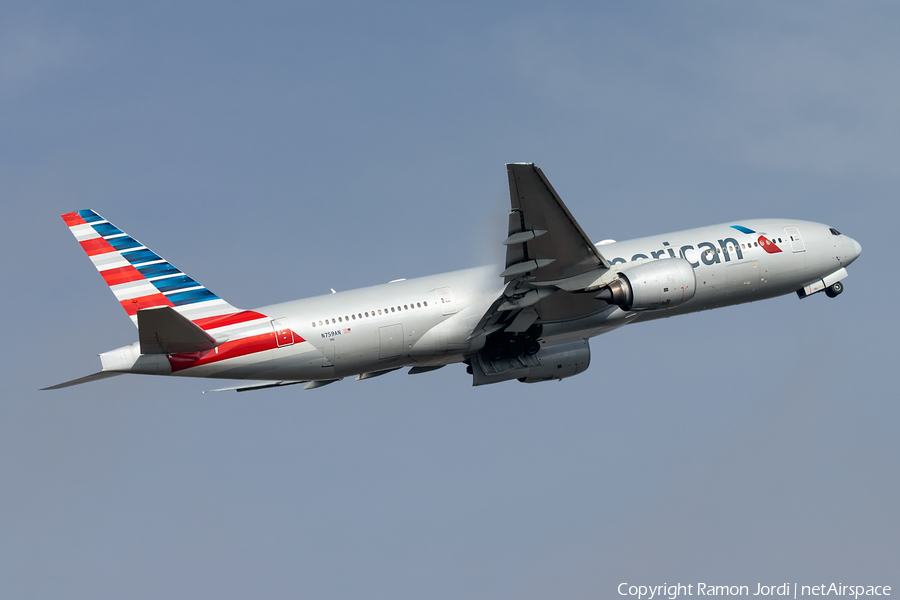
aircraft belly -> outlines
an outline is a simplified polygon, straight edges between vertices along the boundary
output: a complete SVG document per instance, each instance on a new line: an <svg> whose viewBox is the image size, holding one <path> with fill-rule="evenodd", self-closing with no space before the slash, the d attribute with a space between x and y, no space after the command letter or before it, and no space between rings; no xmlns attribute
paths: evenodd
<svg viewBox="0 0 900 600"><path fill-rule="evenodd" d="M443 319L436 323L421 323L419 329L423 333L413 332L409 335L405 352L416 363L431 363L437 359L437 364L447 364L440 358L447 355L460 356L471 349L471 341L468 337L474 326L470 323L476 322L486 308L480 305L470 304L460 311Z"/></svg>
<svg viewBox="0 0 900 600"><path fill-rule="evenodd" d="M225 378L263 380L292 380L296 381L328 378L334 376L334 370L321 367L321 354L314 351L309 351L291 356L282 356L263 362L251 365L238 366L218 373L216 377Z"/></svg>
<svg viewBox="0 0 900 600"><path fill-rule="evenodd" d="M429 358L437 354L441 355L446 354L448 341L444 326L460 319L459 313L444 318L434 326L432 320L406 315L402 322L380 324L377 328L365 332L365 337L356 338L350 341L347 335L338 341L335 363L335 371L340 376L347 376L367 372L387 369L421 362L423 346L422 342L429 343L438 338L438 347L428 348L424 355Z"/></svg>
<svg viewBox="0 0 900 600"><path fill-rule="evenodd" d="M244 356L224 360L190 368L174 373L181 376L260 380L303 380L324 378L333 373L333 369L322 369L322 354L310 344L302 343L291 346L258 352Z"/></svg>
<svg viewBox="0 0 900 600"><path fill-rule="evenodd" d="M726 266L726 296L740 296L756 292L760 284L760 265L758 261L754 260L744 260Z"/></svg>
<svg viewBox="0 0 900 600"><path fill-rule="evenodd" d="M349 355L344 355L335 359L334 372L341 376L353 375L365 372L387 368L384 361L378 361L378 348L370 348L372 349L361 350Z"/></svg>
<svg viewBox="0 0 900 600"><path fill-rule="evenodd" d="M796 273L797 278L800 282L800 286L795 286L793 291L813 281L821 279L840 269L843 265L840 257L833 244L820 241L807 241L806 246L806 251L801 253L795 253L794 256L802 257L802 267Z"/></svg>
<svg viewBox="0 0 900 600"><path fill-rule="evenodd" d="M766 263L769 267L765 275L767 280L766 285L760 287L768 292L763 296L766 298L794 292L810 282L821 278L840 267L836 261L832 262L818 260L814 252L806 252L789 254L783 257L776 255L775 259L769 259Z"/></svg>
<svg viewBox="0 0 900 600"><path fill-rule="evenodd" d="M405 357L406 340L404 336L414 330L405 328L401 322L379 326L353 329L352 333L328 340L324 343L333 345L333 371L338 376L347 376L399 366L408 361Z"/></svg>
<svg viewBox="0 0 900 600"><path fill-rule="evenodd" d="M364 328L358 327L350 329L351 332L329 339L323 340L322 347L333 346L331 354L335 365L345 364L368 359L377 351L378 343L377 331L369 326Z"/></svg>

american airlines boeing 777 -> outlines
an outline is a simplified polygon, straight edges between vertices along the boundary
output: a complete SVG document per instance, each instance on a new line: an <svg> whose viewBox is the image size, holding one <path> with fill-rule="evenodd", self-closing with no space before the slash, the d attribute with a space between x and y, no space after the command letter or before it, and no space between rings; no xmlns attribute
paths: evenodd
<svg viewBox="0 0 900 600"><path fill-rule="evenodd" d="M590 365L589 339L623 325L795 293L801 298L822 292L831 298L841 294L847 267L862 253L859 243L825 224L785 219L744 220L625 241L592 243L538 167L528 163L507 164L511 204L504 269L483 267L423 277L246 310L236 308L92 210L80 210L61 216L138 329L138 342L101 354L102 371L45 389L55 389L126 373L234 379L257 382L219 390L251 390L302 383L310 390L351 376L364 380L409 366L409 374L424 373L454 363L465 363L475 386L510 380L530 383L563 379L583 372Z"/></svg>

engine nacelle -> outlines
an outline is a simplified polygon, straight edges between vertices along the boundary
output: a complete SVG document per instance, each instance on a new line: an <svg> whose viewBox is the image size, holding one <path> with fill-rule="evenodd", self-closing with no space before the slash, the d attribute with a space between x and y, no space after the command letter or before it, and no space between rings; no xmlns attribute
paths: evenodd
<svg viewBox="0 0 900 600"><path fill-rule="evenodd" d="M670 258L644 263L621 271L618 278L598 293L594 297L619 306L624 310L653 310L675 307L693 298L696 292L696 275L690 263L682 258Z"/></svg>
<svg viewBox="0 0 900 600"><path fill-rule="evenodd" d="M580 341L543 348L532 356L524 354L513 358L489 359L483 351L472 358L471 364L473 376L473 385L476 386L516 379L525 383L558 380L578 374L586 370L590 363L590 348L587 340Z"/></svg>

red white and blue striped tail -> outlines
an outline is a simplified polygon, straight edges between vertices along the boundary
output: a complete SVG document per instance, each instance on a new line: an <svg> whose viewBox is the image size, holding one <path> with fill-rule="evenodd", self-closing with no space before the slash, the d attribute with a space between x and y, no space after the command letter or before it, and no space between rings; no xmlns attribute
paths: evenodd
<svg viewBox="0 0 900 600"><path fill-rule="evenodd" d="M170 306L190 320L204 322L219 316L236 313L237 309L92 210L78 210L61 216L133 322L137 325L137 310L161 306Z"/></svg>

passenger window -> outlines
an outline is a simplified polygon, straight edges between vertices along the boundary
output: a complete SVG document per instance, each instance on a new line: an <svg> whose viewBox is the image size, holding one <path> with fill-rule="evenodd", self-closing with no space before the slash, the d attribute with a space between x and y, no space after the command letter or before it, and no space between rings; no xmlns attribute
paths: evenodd
<svg viewBox="0 0 900 600"><path fill-rule="evenodd" d="M395 312L395 310L392 306L391 308L391 312Z"/></svg>
<svg viewBox="0 0 900 600"><path fill-rule="evenodd" d="M312 327L315 328L316 326L316 324L314 320L312 323Z"/></svg>
<svg viewBox="0 0 900 600"><path fill-rule="evenodd" d="M408 309L408 305L404 305L404 310L407 310Z"/></svg>
<svg viewBox="0 0 900 600"><path fill-rule="evenodd" d="M427 306L427 301L423 302L423 304L426 308Z"/></svg>
<svg viewBox="0 0 900 600"><path fill-rule="evenodd" d="M363 317L364 316L360 313L358 313L358 316L361 320Z"/></svg>
<svg viewBox="0 0 900 600"><path fill-rule="evenodd" d="M318 325L319 324L321 326L323 324L322 321L319 321Z"/></svg>
<svg viewBox="0 0 900 600"><path fill-rule="evenodd" d="M363 313L365 314L365 317L369 317L369 313L367 312Z"/></svg>
<svg viewBox="0 0 900 600"><path fill-rule="evenodd" d="M342 318L340 316L338 319L338 322L342 322Z"/></svg>
<svg viewBox="0 0 900 600"><path fill-rule="evenodd" d="M417 303L417 306L420 307L422 306L421 303Z"/></svg>
<svg viewBox="0 0 900 600"><path fill-rule="evenodd" d="M379 316L380 315L382 314L382 310L380 308L378 311Z"/></svg>
<svg viewBox="0 0 900 600"><path fill-rule="evenodd" d="M352 320L356 320L356 315L351 315L352 319Z"/></svg>

